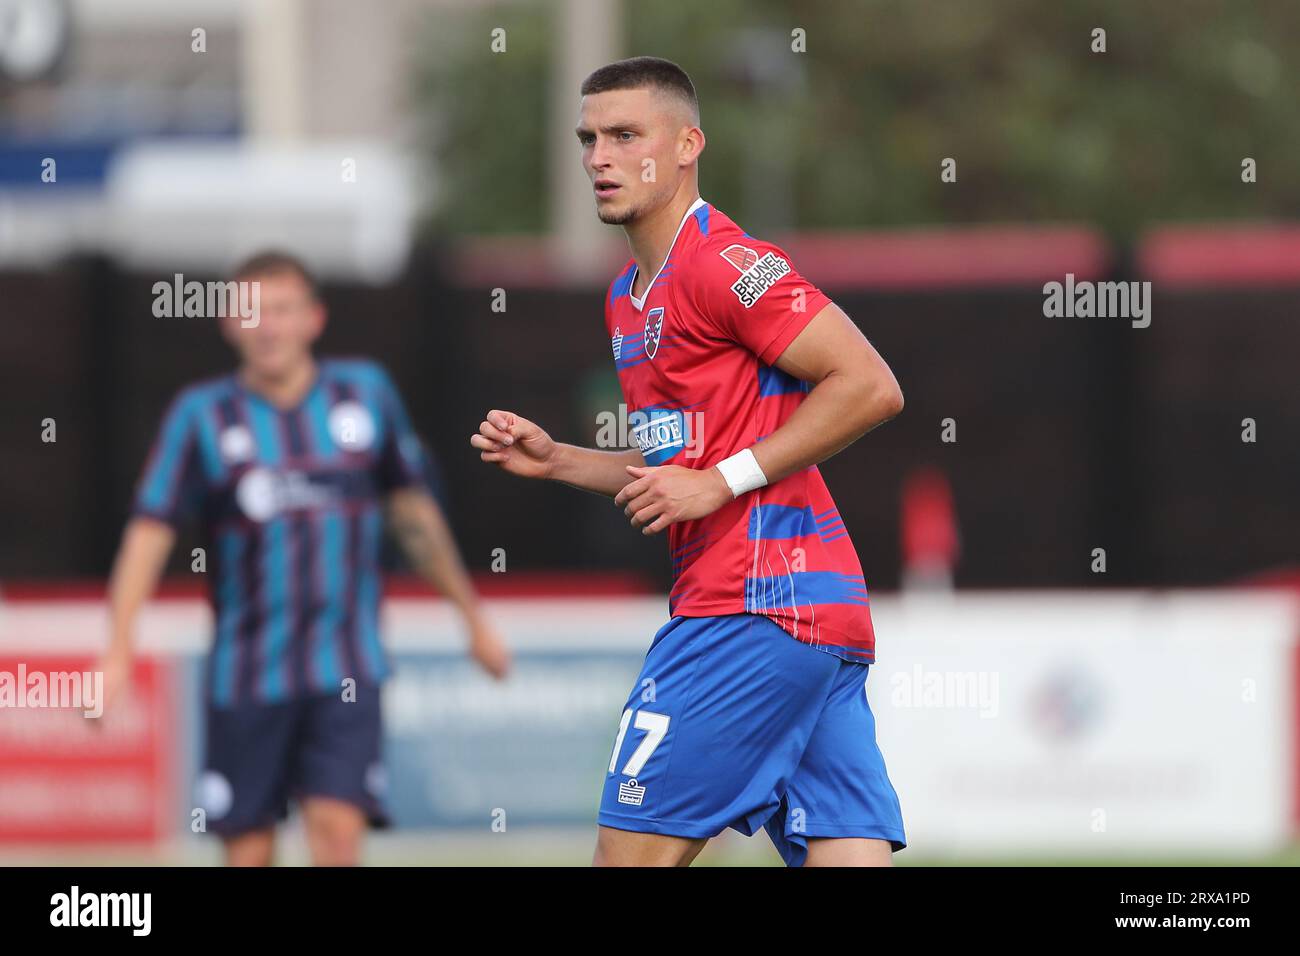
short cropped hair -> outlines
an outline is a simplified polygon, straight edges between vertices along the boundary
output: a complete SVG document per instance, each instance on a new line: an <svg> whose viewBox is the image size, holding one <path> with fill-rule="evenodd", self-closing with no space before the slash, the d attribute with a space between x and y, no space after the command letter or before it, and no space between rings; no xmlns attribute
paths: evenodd
<svg viewBox="0 0 1300 956"><path fill-rule="evenodd" d="M314 276L300 258L284 251L271 249L259 252L243 260L232 270L230 278L235 282L259 276L283 273L291 273L297 275L307 286L313 299L320 299L319 286Z"/></svg>
<svg viewBox="0 0 1300 956"><path fill-rule="evenodd" d="M648 56L640 56L614 62L601 67L593 72L583 81L580 91L583 96L609 91L650 88L676 97L688 105L695 122L699 123L699 105L695 88L689 76L680 66L666 59Z"/></svg>

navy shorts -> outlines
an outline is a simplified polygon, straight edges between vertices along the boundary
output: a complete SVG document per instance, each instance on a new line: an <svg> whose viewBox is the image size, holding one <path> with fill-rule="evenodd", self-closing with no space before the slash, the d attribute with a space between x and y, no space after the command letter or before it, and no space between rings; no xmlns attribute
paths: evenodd
<svg viewBox="0 0 1300 956"><path fill-rule="evenodd" d="M764 827L788 866L805 862L808 837L855 837L888 840L895 851L906 845L900 806L875 738L875 724L864 689L870 665L846 660L798 641L766 617L752 613L714 617L674 618L657 633L624 710L603 789L598 822L611 828L692 838L713 837L729 827L749 835Z"/></svg>
<svg viewBox="0 0 1300 956"><path fill-rule="evenodd" d="M331 797L359 806L372 826L383 827L390 823L382 800L386 786L382 754L380 687L359 683L355 701L345 701L338 695L314 696L278 703L240 705L234 708L207 707L205 764L195 790L196 805L205 811L207 829L224 837L270 827L287 817L289 801L310 797Z"/></svg>

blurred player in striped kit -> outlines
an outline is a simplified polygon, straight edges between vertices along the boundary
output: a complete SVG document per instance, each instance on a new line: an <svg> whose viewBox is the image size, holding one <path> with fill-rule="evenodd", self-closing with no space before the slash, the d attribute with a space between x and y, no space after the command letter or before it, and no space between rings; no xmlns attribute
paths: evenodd
<svg viewBox="0 0 1300 956"><path fill-rule="evenodd" d="M260 311L253 323L231 314L220 319L222 334L240 357L236 372L182 389L167 411L140 481L110 583L111 641L104 663L109 700L127 681L136 613L155 587L182 522L197 517L204 531L215 634L205 673L207 715L205 759L195 798L233 865L269 865L273 860L275 824L286 816L290 799L300 803L313 863L345 866L359 862L365 825L385 825L379 685L391 671L379 639L380 554L386 514L413 568L458 607L468 631L470 655L492 676L505 677L510 653L481 610L442 513L427 489L428 460L390 377L373 361L314 359L311 348L325 326L326 312L313 279L298 259L272 251L252 258L235 270L233 281L259 283Z"/></svg>

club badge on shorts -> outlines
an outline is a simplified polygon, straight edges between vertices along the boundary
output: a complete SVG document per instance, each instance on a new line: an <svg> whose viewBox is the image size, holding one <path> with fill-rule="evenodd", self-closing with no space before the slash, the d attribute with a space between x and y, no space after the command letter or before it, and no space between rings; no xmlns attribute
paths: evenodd
<svg viewBox="0 0 1300 956"><path fill-rule="evenodd" d="M636 779L632 779L626 782L620 782L619 786L618 803L636 806L642 806L647 787L639 785Z"/></svg>

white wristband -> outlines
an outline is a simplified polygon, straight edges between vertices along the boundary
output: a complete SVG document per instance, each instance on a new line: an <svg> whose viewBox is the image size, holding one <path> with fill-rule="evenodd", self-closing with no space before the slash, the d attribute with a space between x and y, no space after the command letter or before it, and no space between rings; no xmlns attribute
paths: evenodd
<svg viewBox="0 0 1300 956"><path fill-rule="evenodd" d="M766 486L769 481L758 464L751 449L747 448L740 452L719 462L716 466L733 493L733 499L746 492Z"/></svg>

